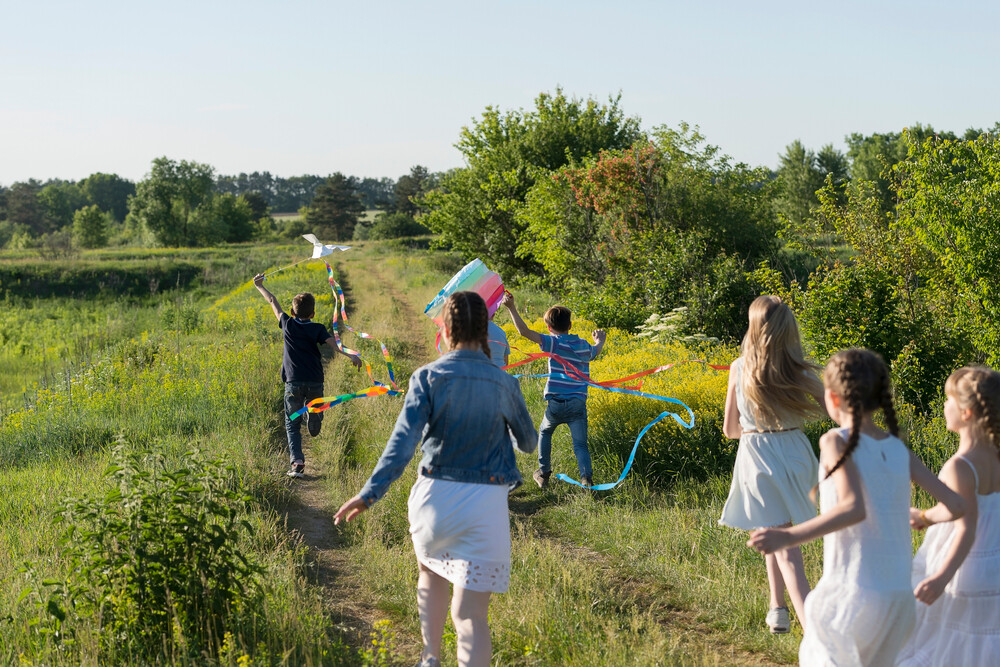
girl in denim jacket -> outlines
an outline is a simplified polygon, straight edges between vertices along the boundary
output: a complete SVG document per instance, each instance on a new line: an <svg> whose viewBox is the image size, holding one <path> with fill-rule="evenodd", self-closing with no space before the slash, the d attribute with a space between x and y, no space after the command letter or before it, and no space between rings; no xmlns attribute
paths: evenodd
<svg viewBox="0 0 1000 667"><path fill-rule="evenodd" d="M491 640L487 617L491 592L506 592L509 582L511 544L507 492L521 483L513 448L531 454L538 438L517 381L490 363L485 301L475 292L457 292L445 303L443 336L451 350L436 361L418 369L411 377L402 410L377 466L361 492L343 505L335 516L335 522L351 520L383 496L392 482L402 475L419 442L423 455L408 503L410 531L420 569L417 600L424 646L420 666L438 667L444 626L449 600L449 583L455 585L450 608L457 635L459 666L489 666L491 659Z"/></svg>

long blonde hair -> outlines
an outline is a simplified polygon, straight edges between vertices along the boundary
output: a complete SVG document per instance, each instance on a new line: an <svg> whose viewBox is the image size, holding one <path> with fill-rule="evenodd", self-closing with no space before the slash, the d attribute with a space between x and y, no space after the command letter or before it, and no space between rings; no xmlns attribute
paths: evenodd
<svg viewBox="0 0 1000 667"><path fill-rule="evenodd" d="M754 299L749 309L749 326L740 348L743 360L742 389L754 413L755 421L763 428L781 427L783 418L796 417L808 418L819 414L819 407L814 397L822 394L823 386L817 375L819 367L804 358L797 322L791 310L778 296L764 295Z"/></svg>

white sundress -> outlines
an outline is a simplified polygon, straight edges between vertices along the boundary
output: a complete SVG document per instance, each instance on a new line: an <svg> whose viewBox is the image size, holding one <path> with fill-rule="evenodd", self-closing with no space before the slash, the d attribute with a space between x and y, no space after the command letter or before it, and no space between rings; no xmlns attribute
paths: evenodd
<svg viewBox="0 0 1000 667"><path fill-rule="evenodd" d="M804 667L892 667L913 628L916 611L910 580L912 545L909 524L910 490L910 453L898 438L891 436L879 440L861 433L859 444L850 457L860 474L866 517L863 521L824 536L823 576L805 601L805 631L799 652L800 665ZM830 477L820 483L821 510L829 511L837 502L834 480ZM847 429L843 429L843 438L847 439Z"/></svg>
<svg viewBox="0 0 1000 667"><path fill-rule="evenodd" d="M511 546L508 501L509 485L479 484L429 478L421 475L411 489L408 502L408 515L411 536L416 556L419 562L457 587L480 592L504 593L509 589Z"/></svg>
<svg viewBox="0 0 1000 667"><path fill-rule="evenodd" d="M898 664L908 667L929 666L939 667L1000 664L1000 492L983 495L977 493L978 515L975 540L969 553L939 599L929 606L917 602L917 625L912 637L903 650ZM955 530L954 521L930 526L924 541L913 562L911 583L914 588L920 581L939 570L950 549ZM977 490L980 483L975 468L965 457L956 456L972 468Z"/></svg>
<svg viewBox="0 0 1000 667"><path fill-rule="evenodd" d="M743 359L738 357L731 365L730 372L735 383L735 393L743 434L740 438L730 491L719 521L722 525L745 530L803 522L816 516L816 506L808 496L818 474L818 462L809 440L800 429L802 422L800 418L782 426L788 430L764 432L757 426L751 406L743 393L741 378Z"/></svg>

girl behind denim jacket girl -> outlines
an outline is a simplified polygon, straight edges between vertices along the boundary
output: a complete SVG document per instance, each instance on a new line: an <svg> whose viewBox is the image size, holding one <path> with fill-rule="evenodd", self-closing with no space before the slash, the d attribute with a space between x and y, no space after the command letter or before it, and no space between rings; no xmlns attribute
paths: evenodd
<svg viewBox="0 0 1000 667"><path fill-rule="evenodd" d="M526 454L535 450L537 436L517 381L491 363L487 331L487 308L482 298L474 292L457 292L445 303L443 337L451 350L436 361L416 370L410 380L404 404L388 443L370 479L359 494L344 504L335 515L335 522L351 520L384 495L389 485L403 473L419 441L424 454L408 502L410 531L419 566L417 603L424 645L420 666L437 667L440 663L441 642L449 600L449 584L455 585L450 608L457 635L459 665L487 667L491 661L491 641L487 615L491 593L508 590L511 546L507 498L509 490L521 482L511 443Z"/></svg>

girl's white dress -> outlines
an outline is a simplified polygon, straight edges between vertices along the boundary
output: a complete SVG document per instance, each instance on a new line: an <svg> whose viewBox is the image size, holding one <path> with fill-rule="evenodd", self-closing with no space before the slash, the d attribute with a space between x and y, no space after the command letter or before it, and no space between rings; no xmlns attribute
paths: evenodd
<svg viewBox="0 0 1000 667"><path fill-rule="evenodd" d="M901 654L899 664L907 667L985 665L1000 663L1000 492L985 495L977 494L978 515L975 540L969 553L940 598L929 606L917 602L917 624L915 632ZM913 562L912 573L912 586L938 571L950 548L956 524L949 522L931 526ZM961 456L956 456L972 468L978 490L979 482L974 466Z"/></svg>
<svg viewBox="0 0 1000 667"><path fill-rule="evenodd" d="M915 602L910 581L912 547L909 523L910 491L910 453L898 438L891 436L878 440L861 433L859 443L850 458L860 473L866 517L862 522L824 536L824 574L805 602L805 631L799 653L800 665L808 667L892 667L915 623ZM837 502L834 480L830 478L820 482L821 512L829 511ZM849 429L840 431L846 442Z"/></svg>
<svg viewBox="0 0 1000 667"><path fill-rule="evenodd" d="M719 524L746 530L803 522L816 516L815 504L808 497L818 473L818 462L811 445L800 429L802 422L801 418L788 419L780 428L766 432L756 424L753 411L743 392L741 379L743 359L739 358L732 363L730 371L735 383L735 393L743 434L740 438L729 495L722 512Z"/></svg>
<svg viewBox="0 0 1000 667"><path fill-rule="evenodd" d="M458 587L474 591L503 593L509 590L511 547L508 502L509 487L505 485L466 483L419 476L411 490L408 502L408 514L411 536L418 562Z"/></svg>

